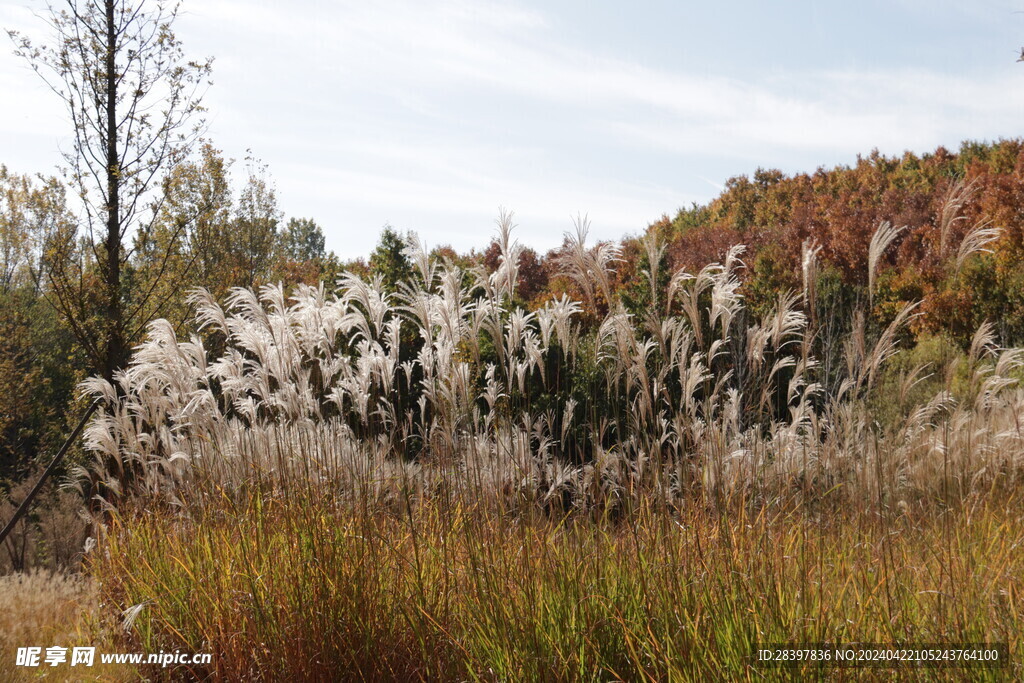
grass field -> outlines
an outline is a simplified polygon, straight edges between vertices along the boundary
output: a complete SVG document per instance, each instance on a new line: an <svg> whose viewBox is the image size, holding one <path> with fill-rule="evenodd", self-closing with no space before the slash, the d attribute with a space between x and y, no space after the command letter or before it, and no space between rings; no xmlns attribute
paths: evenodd
<svg viewBox="0 0 1024 683"><path fill-rule="evenodd" d="M1021 591L1024 586L1024 515L1016 498L970 502L950 511L858 511L780 503L752 511L738 507L721 514L696 505L672 515L643 505L614 519L588 520L507 512L463 502L417 506L405 511L354 507L304 495L276 499L255 494L236 499L223 497L198 512L140 511L112 526L108 554L97 555L90 568L109 604L142 605L132 639L140 651L213 649L215 667L191 673L233 680L343 680L797 680L820 675L847 679L1006 680L1020 676ZM757 644L793 642L1008 643L1013 656L1009 668L903 669L774 669L754 666L750 660Z"/></svg>

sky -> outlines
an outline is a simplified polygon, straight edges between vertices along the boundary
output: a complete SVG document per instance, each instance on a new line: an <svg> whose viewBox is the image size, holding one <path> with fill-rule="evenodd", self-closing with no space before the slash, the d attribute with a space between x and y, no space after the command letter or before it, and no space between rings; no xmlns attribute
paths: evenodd
<svg viewBox="0 0 1024 683"><path fill-rule="evenodd" d="M1024 136L1024 63L1016 63L1024 40L1024 0L920 0L671 2L439 0L185 0L174 28L189 57L214 57L214 82L205 95L209 139L235 163L233 174L241 183L247 149L266 163L285 217L311 217L324 228L328 248L346 259L369 255L385 225L416 232L429 247L449 244L460 251L487 247L500 207L514 211L517 239L541 252L557 246L580 214L588 217L594 241L638 234L662 215L715 198L728 178L772 167L791 174L852 163L876 148L887 155L958 148L961 142ZM68 119L59 101L10 49L0 51L0 162L14 172L53 174L71 140ZM0 26L46 39L42 1L1 0Z"/></svg>

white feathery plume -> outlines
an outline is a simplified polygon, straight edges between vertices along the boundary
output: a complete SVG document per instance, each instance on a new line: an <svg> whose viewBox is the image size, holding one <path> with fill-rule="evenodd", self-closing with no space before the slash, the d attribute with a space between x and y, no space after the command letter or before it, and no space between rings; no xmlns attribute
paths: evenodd
<svg viewBox="0 0 1024 683"><path fill-rule="evenodd" d="M896 238L907 226L895 228L889 221L882 221L874 233L870 242L868 254L869 297L873 297L878 266L881 257Z"/></svg>

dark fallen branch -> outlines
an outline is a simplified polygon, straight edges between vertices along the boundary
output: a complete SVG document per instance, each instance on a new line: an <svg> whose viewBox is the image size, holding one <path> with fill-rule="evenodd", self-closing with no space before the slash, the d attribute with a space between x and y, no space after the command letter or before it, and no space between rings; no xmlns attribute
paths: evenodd
<svg viewBox="0 0 1024 683"><path fill-rule="evenodd" d="M47 480L52 474L63 459L67 451L80 435L88 420L100 403L102 399L96 399L89 406L72 433L64 443L50 464L42 474L39 479L21 503L11 519L0 533L0 545L2 545L17 523L27 512L32 502Z"/></svg>

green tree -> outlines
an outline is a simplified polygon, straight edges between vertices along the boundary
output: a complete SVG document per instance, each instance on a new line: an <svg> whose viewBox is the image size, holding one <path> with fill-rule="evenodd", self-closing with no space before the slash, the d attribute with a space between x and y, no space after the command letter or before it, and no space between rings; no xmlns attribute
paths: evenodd
<svg viewBox="0 0 1024 683"><path fill-rule="evenodd" d="M290 218L280 235L280 245L282 256L295 261L314 261L322 259L326 256L325 247L325 237L321 229L314 220L306 218Z"/></svg>
<svg viewBox="0 0 1024 683"><path fill-rule="evenodd" d="M314 220L307 218L291 218L279 233L277 249L277 260L274 270L274 277L288 286L292 286L298 283L314 284L326 279L329 289L340 274L338 259L333 253L327 254L325 247L325 237L321 228Z"/></svg>
<svg viewBox="0 0 1024 683"><path fill-rule="evenodd" d="M231 228L232 232L227 249L234 286L254 288L268 281L273 266L278 239L277 228L282 217L277 205L275 190L267 175L267 167L250 156L247 160L249 172L247 182L240 195Z"/></svg>
<svg viewBox="0 0 1024 683"><path fill-rule="evenodd" d="M369 265L371 273L382 277L385 289L390 292L396 291L400 282L407 281L412 274L413 267L406 252L407 245L395 229L387 224L383 229L378 243L370 258Z"/></svg>

